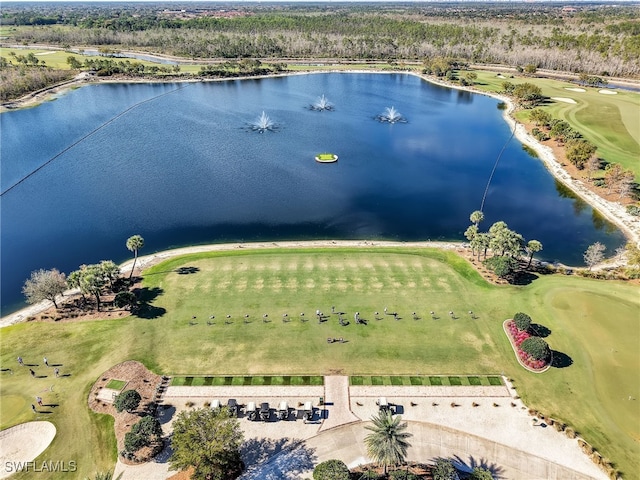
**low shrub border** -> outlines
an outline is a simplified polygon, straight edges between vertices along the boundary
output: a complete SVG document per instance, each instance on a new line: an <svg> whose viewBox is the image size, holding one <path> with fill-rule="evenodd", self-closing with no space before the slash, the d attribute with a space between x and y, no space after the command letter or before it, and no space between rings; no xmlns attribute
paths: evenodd
<svg viewBox="0 0 640 480"><path fill-rule="evenodd" d="M552 358L540 368L536 368L527 364L527 360L530 363L541 362L534 360L528 360L528 355L520 350L519 345L527 338L532 337L527 333L518 331L512 319L508 319L503 322L503 329L511 345L517 360L520 365L527 370L534 373L543 373L551 368ZM511 332L512 328L517 332L515 338ZM526 357L523 360L522 356Z"/></svg>

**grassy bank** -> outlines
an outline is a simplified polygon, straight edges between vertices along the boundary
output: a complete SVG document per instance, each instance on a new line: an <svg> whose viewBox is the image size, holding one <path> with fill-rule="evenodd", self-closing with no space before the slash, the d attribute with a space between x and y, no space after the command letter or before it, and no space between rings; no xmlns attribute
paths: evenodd
<svg viewBox="0 0 640 480"><path fill-rule="evenodd" d="M310 249L218 252L181 257L159 264L145 273L143 294L152 304L140 318L69 323L25 323L2 329L2 367L14 370L3 372L0 409L1 429L35 418L29 407L39 393L46 403L59 404L37 418L54 421L59 435L41 458L76 460L80 469L79 477L110 468L116 456L110 418L89 413L85 399L90 386L108 367L128 359L140 360L157 373L191 375L191 384L223 382L228 377L279 378L325 374L334 370L358 376L362 382L373 382L372 378L460 376L462 383L503 372L512 378L527 404L572 425L627 474L640 469L637 440L640 417L636 399L640 396L637 349L640 338L637 313L640 307L636 286L561 276L541 277L526 287L489 286L455 253L426 249L387 249L373 250L343 249ZM517 365L501 327L502 321L520 309L551 331L547 339L553 349L564 354L565 366L541 375L531 374ZM56 379L43 365L33 368L46 378L31 378L26 368L16 366L18 354L28 363L41 363L43 355L71 376ZM341 327L330 307L335 306L351 324ZM368 325L354 325L353 315L357 310ZM327 337L342 337L348 342L327 344ZM399 320L383 313L383 307L398 312ZM319 308L328 318L319 324L315 313Z"/></svg>
<svg viewBox="0 0 640 480"><path fill-rule="evenodd" d="M540 86L542 94L552 99L540 108L549 112L552 116L566 121L586 138L598 147L598 155L609 163L618 163L634 172L637 180L640 179L640 115L640 93L618 89L613 90L617 94L604 94L599 92L604 89L593 87L582 87L573 83L545 78L525 77L507 78L498 76L495 72L477 71L476 88L491 92L501 92L503 82L508 81L514 84L528 82ZM518 117L521 121L528 119L528 110L518 112ZM552 98L570 99L576 103L556 100ZM585 91L577 91L568 89L581 89Z"/></svg>

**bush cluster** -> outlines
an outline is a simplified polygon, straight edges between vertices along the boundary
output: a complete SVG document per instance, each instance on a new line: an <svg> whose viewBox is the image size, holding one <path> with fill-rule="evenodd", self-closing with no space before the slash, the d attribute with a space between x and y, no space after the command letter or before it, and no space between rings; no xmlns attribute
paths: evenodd
<svg viewBox="0 0 640 480"><path fill-rule="evenodd" d="M550 354L550 350L548 345L546 341L542 338L533 336L523 341L520 346L521 350L536 360L545 361L547 360Z"/></svg>
<svg viewBox="0 0 640 480"><path fill-rule="evenodd" d="M550 349L546 341L539 337L531 335L528 331L531 321L530 317L523 313L514 314L514 320L507 321L507 328L508 334L515 345L518 357L523 364L532 369L536 370L540 370L547 366L550 359ZM516 319L517 316L522 327L527 327L522 331L516 324Z"/></svg>
<svg viewBox="0 0 640 480"><path fill-rule="evenodd" d="M333 459L332 460L328 460L319 464L314 468L313 475L314 480L350 480L350 472L345 463L339 460Z"/></svg>
<svg viewBox="0 0 640 480"><path fill-rule="evenodd" d="M531 317L523 312L518 312L514 315L513 320L518 330L526 332L528 331L531 325Z"/></svg>

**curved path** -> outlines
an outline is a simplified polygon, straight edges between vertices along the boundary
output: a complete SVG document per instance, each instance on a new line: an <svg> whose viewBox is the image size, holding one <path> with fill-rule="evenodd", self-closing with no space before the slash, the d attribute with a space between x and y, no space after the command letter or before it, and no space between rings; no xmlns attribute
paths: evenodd
<svg viewBox="0 0 640 480"><path fill-rule="evenodd" d="M603 472L594 471L594 475L586 474L529 453L471 434L439 425L421 422L408 422L407 431L413 435L409 440L412 446L409 450L408 460L419 462L432 461L440 457L452 459L457 468L464 471L470 471L476 466L483 466L491 470L495 478L526 480L587 480L608 478ZM304 464L299 459L311 457L315 464L330 459L340 459L352 468L369 462L363 440L369 431L365 429L368 422L357 422L323 432L279 454L263 464L243 475L240 480L285 479L303 478L311 475L312 469L302 470L299 466Z"/></svg>

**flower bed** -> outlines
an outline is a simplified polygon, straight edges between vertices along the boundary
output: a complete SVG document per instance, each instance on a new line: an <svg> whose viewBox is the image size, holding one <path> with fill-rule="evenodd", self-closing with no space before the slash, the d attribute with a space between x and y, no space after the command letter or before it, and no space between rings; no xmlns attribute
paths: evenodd
<svg viewBox="0 0 640 480"><path fill-rule="evenodd" d="M538 360L532 357L527 353L523 351L520 347L523 342L532 336L527 332L518 330L512 319L504 321L503 326L504 330L508 337L516 355L516 357L521 365L528 370L537 373L543 372L550 368L550 363L543 360Z"/></svg>

